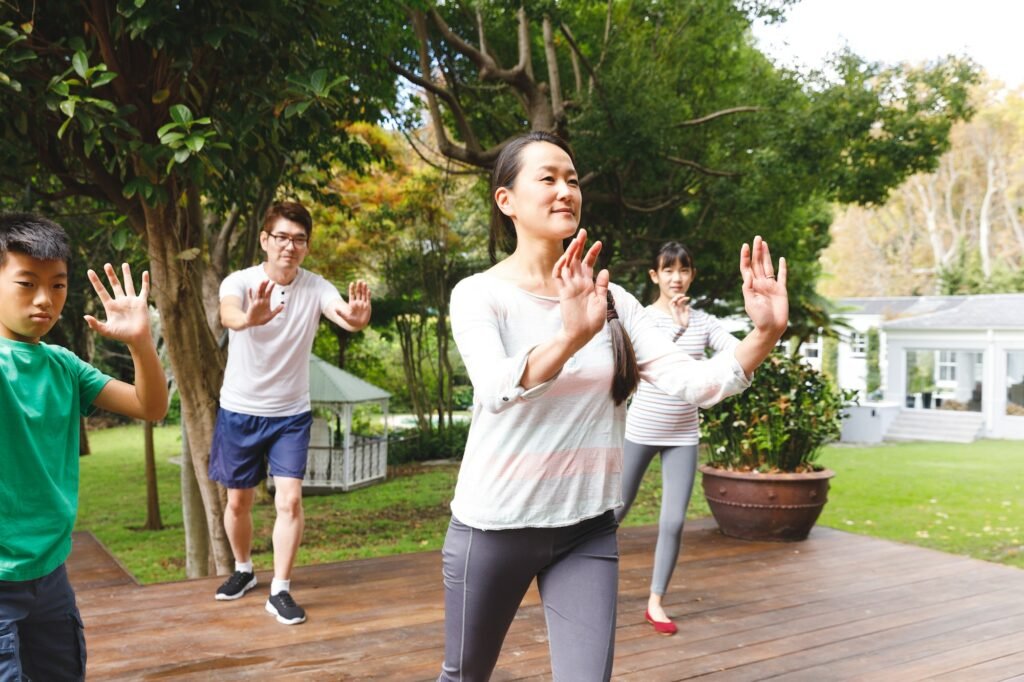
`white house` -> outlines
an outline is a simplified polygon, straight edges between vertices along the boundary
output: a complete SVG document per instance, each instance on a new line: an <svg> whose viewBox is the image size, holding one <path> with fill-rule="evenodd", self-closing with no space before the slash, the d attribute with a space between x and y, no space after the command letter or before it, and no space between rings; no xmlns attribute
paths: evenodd
<svg viewBox="0 0 1024 682"><path fill-rule="evenodd" d="M843 311L839 316L852 328L839 341L836 376L841 387L860 391L861 407L851 409L851 417L844 426L843 440L867 441L909 439L972 440L976 437L1024 439L1024 294L996 294L988 295L840 299L838 303ZM867 338L871 328L878 329L880 391L868 396Z"/></svg>

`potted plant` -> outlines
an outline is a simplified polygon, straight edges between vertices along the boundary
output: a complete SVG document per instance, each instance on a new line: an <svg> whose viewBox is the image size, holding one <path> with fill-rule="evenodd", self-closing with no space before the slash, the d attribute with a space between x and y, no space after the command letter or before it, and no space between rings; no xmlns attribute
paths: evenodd
<svg viewBox="0 0 1024 682"><path fill-rule="evenodd" d="M805 540L827 500L830 479L835 473L815 463L822 446L839 437L844 406L855 399L857 392L838 390L826 376L795 358L776 351L757 369L750 389L702 413L702 440L706 447L706 464L701 466L705 496L721 531L730 536L754 540L792 541Z"/></svg>

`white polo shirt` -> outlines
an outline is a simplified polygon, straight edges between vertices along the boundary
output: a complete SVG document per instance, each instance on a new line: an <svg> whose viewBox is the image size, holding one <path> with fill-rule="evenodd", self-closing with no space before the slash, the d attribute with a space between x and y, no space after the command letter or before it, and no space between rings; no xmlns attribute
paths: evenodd
<svg viewBox="0 0 1024 682"><path fill-rule="evenodd" d="M295 279L287 285L276 284L272 293L271 309L285 303L283 311L266 324L239 331L229 331L228 359L220 395L220 406L233 412L257 416L293 416L310 410L309 385L309 358L321 314L340 299L341 295L335 286L320 276L300 268ZM243 312L248 306L248 290L255 292L261 283L269 279L262 264L229 274L221 284L219 294L221 300L232 295L241 301Z"/></svg>

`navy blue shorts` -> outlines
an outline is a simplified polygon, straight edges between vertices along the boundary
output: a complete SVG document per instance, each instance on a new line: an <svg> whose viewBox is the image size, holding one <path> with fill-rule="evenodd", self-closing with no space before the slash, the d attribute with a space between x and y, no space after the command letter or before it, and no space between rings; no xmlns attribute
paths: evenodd
<svg viewBox="0 0 1024 682"><path fill-rule="evenodd" d="M85 680L86 650L82 623L73 590L68 580L65 565L61 564L58 568L42 578L24 581L0 581L0 680Z"/></svg>
<svg viewBox="0 0 1024 682"><path fill-rule="evenodd" d="M266 477L268 465L270 475L290 478L303 479L305 474L312 421L312 412L284 417L267 417L242 414L219 408L214 432L209 465L209 478L231 489L253 489Z"/></svg>

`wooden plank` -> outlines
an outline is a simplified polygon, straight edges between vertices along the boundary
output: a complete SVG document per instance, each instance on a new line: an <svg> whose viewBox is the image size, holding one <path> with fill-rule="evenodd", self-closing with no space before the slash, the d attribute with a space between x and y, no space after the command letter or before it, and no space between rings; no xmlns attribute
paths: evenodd
<svg viewBox="0 0 1024 682"><path fill-rule="evenodd" d="M1024 571L818 527L806 542L793 544L751 543L725 538L708 522L687 523L683 551L666 604L681 629L676 637L660 637L643 620L656 527L620 530L621 573L615 680L658 681L700 676L731 681L779 676L789 679L916 679L914 675L953 679L1002 679L1018 672L1024 657L1024 594ZM263 611L270 575L261 571L258 589L235 602L217 602L212 597L222 577L138 587L93 555L86 541L77 545L71 561L88 638L90 679L136 679L435 680L443 657L443 589L438 551L303 567L294 572L295 596L310 614L307 624L285 628ZM493 680L550 679L549 653L543 611L535 587L530 590L510 630Z"/></svg>
<svg viewBox="0 0 1024 682"><path fill-rule="evenodd" d="M72 553L67 563L67 567L69 578L76 589L86 590L103 587L121 587L129 585L138 585L137 581L95 537L92 533L85 531L74 531L72 535Z"/></svg>

